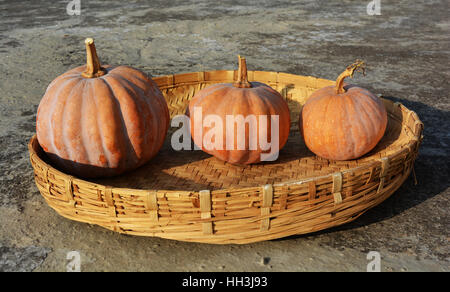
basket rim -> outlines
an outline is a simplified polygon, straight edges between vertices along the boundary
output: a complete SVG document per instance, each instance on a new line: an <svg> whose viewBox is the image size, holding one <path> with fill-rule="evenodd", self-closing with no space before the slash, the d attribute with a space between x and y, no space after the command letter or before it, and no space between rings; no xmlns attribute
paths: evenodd
<svg viewBox="0 0 450 292"><path fill-rule="evenodd" d="M49 170L72 181L103 188L109 187L113 190L122 191L155 191L169 193L197 193L197 191L185 190L142 189L136 188L127 188L110 186L97 183L65 173L43 160L33 148L35 142L40 148L36 133L35 133L28 142L28 147L30 159L35 159L38 164L42 165ZM191 84L191 83L220 81L218 80L207 80L204 73L214 73L221 72L231 74L236 74L237 70L210 70L212 71L195 72L174 74L159 76L151 78L161 87L166 88L170 88L174 86ZM388 155L381 157L377 160L370 161L359 166L346 169L324 175L307 177L297 180L274 183L273 186L286 186L297 185L321 179L333 177L335 173L345 174L372 167L380 163L380 160L384 158L391 158L399 155L407 148L401 148ZM391 103L400 107L402 111L408 110L410 115L415 115L416 122L421 126L419 131L411 130L413 137L406 145L413 144L417 141L422 141L423 124L415 112L407 108L402 104L398 102L394 102L381 96L380 97L383 101ZM276 74L276 83L279 83L279 75L281 74L285 76L309 78L324 82L334 82L330 80L309 76L299 75L281 72L265 71L248 71L250 81L255 73ZM177 83L174 81L176 76L202 76L202 80L195 80ZM238 189L243 190L253 187L246 187L238 188L228 188L218 189L214 191L225 192ZM408 121L404 121L406 124Z"/></svg>

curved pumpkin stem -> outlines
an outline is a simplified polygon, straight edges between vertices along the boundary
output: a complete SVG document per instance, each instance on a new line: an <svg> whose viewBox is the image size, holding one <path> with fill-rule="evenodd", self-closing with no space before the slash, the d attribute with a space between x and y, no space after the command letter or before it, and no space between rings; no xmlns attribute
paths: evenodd
<svg viewBox="0 0 450 292"><path fill-rule="evenodd" d="M336 81L336 83L335 90L336 94L341 94L346 92L343 85L344 83L344 78L349 77L353 78L354 72L360 69L365 77L365 71L366 65L364 61L358 59L352 65L348 66L344 72L339 75Z"/></svg>
<svg viewBox="0 0 450 292"><path fill-rule="evenodd" d="M237 80L233 85L238 88L250 88L252 87L251 83L248 82L247 70L246 59L242 57L239 54L238 59L239 57L239 63L238 76Z"/></svg>
<svg viewBox="0 0 450 292"><path fill-rule="evenodd" d="M100 63L99 58L98 58L95 46L94 41L92 38L88 38L85 40L86 48L87 60L86 69L81 75L86 78L93 78L103 76L107 72L101 67Z"/></svg>

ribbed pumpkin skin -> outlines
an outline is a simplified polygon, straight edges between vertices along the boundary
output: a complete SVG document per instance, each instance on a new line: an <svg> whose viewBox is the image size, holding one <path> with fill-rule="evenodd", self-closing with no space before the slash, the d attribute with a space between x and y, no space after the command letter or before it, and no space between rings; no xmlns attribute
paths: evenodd
<svg viewBox="0 0 450 292"><path fill-rule="evenodd" d="M336 95L334 86L329 86L321 89L313 93L303 107L300 117L300 128L302 132L306 146L314 153L321 157L333 160L348 160L360 157L373 149L383 136L387 125L387 112L381 100L370 92L362 88L354 86L347 86L347 92Z"/></svg>
<svg viewBox="0 0 450 292"><path fill-rule="evenodd" d="M49 85L45 94L39 105L36 122L37 137L40 145L54 163L63 170L81 177L98 177L113 176L138 167L151 159L162 146L169 126L169 114L166 102L161 92L157 86L145 73L127 66L110 67L105 66L107 73L103 76L95 78L86 78L80 75L86 69L85 65L71 70L58 77Z"/></svg>
<svg viewBox="0 0 450 292"><path fill-rule="evenodd" d="M206 150L203 144L203 136L212 128L203 126L201 141L195 134L195 124L203 122L195 120L194 114L194 107L201 107L203 119L208 115L217 115L223 120L223 145L226 146L227 140L227 136L234 136L234 149L237 149L237 128L232 129L226 128L226 116L230 115L234 116L241 115L245 117L249 115L255 115L257 118L258 140L261 134L271 142L271 128L270 115L279 115L279 150L286 144L289 135L290 125L290 115L288 106L280 94L269 86L258 82L251 82L252 88L236 88L230 83L217 84L208 87L199 92L194 96L189 105L189 110L191 125L191 134L195 144L204 151L224 161L234 164L249 164L261 162L261 154L271 152L260 149L259 141L257 150L249 150L249 136L247 128L245 140L246 150ZM267 127L259 131L259 115L267 116Z"/></svg>

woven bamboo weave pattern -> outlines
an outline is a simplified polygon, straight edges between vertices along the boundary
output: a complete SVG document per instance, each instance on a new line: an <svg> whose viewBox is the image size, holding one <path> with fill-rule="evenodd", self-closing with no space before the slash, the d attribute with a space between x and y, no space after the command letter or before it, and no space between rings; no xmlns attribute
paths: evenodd
<svg viewBox="0 0 450 292"><path fill-rule="evenodd" d="M275 72L248 71L249 81L264 82L280 92L287 101L291 111L291 134L277 161L247 166L230 165L200 151L174 151L170 145L171 135L176 129L171 129L164 146L156 157L143 167L119 177L87 181L62 173L46 162L46 157L34 136L29 143L30 159L34 169L36 185L50 206L63 216L70 219L102 226L121 233L218 244L233 243L242 244L313 232L350 222L394 193L409 175L413 167L422 137L423 125L417 114L398 103L383 99L388 112L388 126L385 135L376 148L360 159L349 161L331 161L317 157L306 148L299 132L297 124L301 107L315 90L335 83L328 80ZM166 96L171 117L185 113L188 103L195 93L211 84L234 81L237 71L210 71L165 76L153 78Z"/></svg>

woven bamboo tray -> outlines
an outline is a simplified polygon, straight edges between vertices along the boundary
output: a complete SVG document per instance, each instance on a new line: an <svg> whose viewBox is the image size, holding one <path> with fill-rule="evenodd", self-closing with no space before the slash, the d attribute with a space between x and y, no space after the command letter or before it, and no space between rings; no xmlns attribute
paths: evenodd
<svg viewBox="0 0 450 292"><path fill-rule="evenodd" d="M64 217L74 220L99 225L114 231L127 234L159 237L178 240L220 244L233 243L242 244L313 232L353 221L366 211L382 202L396 191L410 174L422 137L423 125L416 113L399 104L383 99L388 112L388 125L385 135L375 149L360 159L349 161L331 161L317 157L306 148L299 132L297 123L301 107L313 91L328 85L334 85L334 81L275 72L248 71L249 81L264 82L280 92L287 99L291 112L291 134L277 161L249 166L230 165L200 151L174 151L170 145L170 132L160 153L146 165L128 174L113 178L88 181L71 176L59 171L49 164L35 136L29 142L30 159L34 169L36 185L49 205ZM197 91L211 84L234 81L237 71L210 71L164 76L154 78L166 97L171 115L184 114L189 101Z"/></svg>

